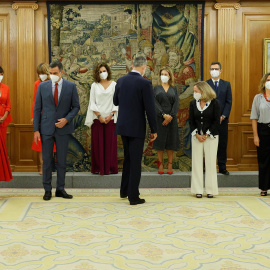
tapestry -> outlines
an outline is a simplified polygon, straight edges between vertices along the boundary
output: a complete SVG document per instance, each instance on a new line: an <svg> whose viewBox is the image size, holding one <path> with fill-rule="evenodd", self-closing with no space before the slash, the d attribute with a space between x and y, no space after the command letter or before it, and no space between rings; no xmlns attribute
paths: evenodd
<svg viewBox="0 0 270 270"><path fill-rule="evenodd" d="M180 150L174 153L173 168L188 172L191 168L191 138L188 120L189 116L189 104L193 97L193 84L202 78L202 72L203 18L204 6L203 2L159 4L134 4L126 3L108 4L95 4L84 2L67 3L47 2L48 9L50 61L58 59L62 62L64 70L64 78L76 84L79 96L81 109L74 120L75 132L70 138L67 162L67 171L90 171L91 163L91 129L84 125L93 78L93 69L98 63L105 62L111 67L113 80L115 81L130 71L132 67L132 61L135 56L142 55L147 58L147 69L144 77L152 81L153 86L158 85L158 74L161 67L168 65L173 71L180 100L179 112L177 116L180 140ZM149 141L150 131L147 127L147 131L143 156L143 171L154 171L157 154ZM123 145L120 137L118 135L118 162L120 171L123 165Z"/></svg>

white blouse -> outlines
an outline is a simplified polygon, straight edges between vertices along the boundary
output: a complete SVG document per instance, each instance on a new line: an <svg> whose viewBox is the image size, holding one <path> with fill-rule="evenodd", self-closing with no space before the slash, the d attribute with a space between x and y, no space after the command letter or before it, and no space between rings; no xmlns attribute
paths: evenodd
<svg viewBox="0 0 270 270"><path fill-rule="evenodd" d="M91 87L89 104L86 117L85 124L85 125L90 127L93 123L94 119L98 119L94 112L95 111L100 113L102 117L106 117L110 115L114 110L115 112L113 118L115 124L117 122L118 110L118 106L114 106L113 102L113 98L115 90L116 82L112 81L106 90L100 83L93 83Z"/></svg>

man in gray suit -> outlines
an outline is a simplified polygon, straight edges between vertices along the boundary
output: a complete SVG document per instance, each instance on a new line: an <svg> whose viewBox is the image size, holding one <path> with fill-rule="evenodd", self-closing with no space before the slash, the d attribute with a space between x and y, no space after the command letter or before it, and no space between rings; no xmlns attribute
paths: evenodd
<svg viewBox="0 0 270 270"><path fill-rule="evenodd" d="M50 80L43 82L39 85L35 101L34 116L34 139L36 143L40 139L42 142L43 172L43 184L45 191L43 198L45 200L50 200L52 196L51 189L52 171L51 158L53 154L53 149L54 143L56 143L57 159L57 184L55 196L65 198L70 200L73 196L66 193L64 189L65 184L66 164L66 159L68 147L68 142L69 134L74 133L74 127L72 121L80 109L79 100L76 85L72 82L66 80L61 77L63 73L63 67L61 61L55 61L50 64Z"/></svg>

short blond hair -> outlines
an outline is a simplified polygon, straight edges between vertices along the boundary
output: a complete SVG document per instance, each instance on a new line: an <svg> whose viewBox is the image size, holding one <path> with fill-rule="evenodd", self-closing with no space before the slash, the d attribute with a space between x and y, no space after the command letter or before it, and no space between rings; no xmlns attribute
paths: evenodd
<svg viewBox="0 0 270 270"><path fill-rule="evenodd" d="M159 71L159 75L158 82L160 86L162 83L160 78L161 74L162 71L165 70L169 73L170 78L168 82L170 86L174 86L174 76L172 71L170 67L166 66L162 67Z"/></svg>
<svg viewBox="0 0 270 270"><path fill-rule="evenodd" d="M268 76L270 76L270 73L266 73L262 78L259 84L258 90L260 94L261 93L264 94L265 92L265 84L267 80Z"/></svg>
<svg viewBox="0 0 270 270"><path fill-rule="evenodd" d="M42 63L38 65L37 68L37 73L38 75L43 74L44 74L50 75L49 69L49 65L46 63Z"/></svg>
<svg viewBox="0 0 270 270"><path fill-rule="evenodd" d="M202 100L206 102L216 98L216 94L214 90L213 90L209 84L204 81L201 81L194 84L194 86L196 86L202 93L201 100Z"/></svg>

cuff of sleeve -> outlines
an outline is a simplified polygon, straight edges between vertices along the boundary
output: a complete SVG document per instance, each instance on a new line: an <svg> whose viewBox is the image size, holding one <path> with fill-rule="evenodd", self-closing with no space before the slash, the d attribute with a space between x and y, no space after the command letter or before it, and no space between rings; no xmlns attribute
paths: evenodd
<svg viewBox="0 0 270 270"><path fill-rule="evenodd" d="M193 136L195 136L198 132L197 128L190 134Z"/></svg>
<svg viewBox="0 0 270 270"><path fill-rule="evenodd" d="M207 130L206 134L211 138L214 139L212 138L216 138L211 134L210 130Z"/></svg>

